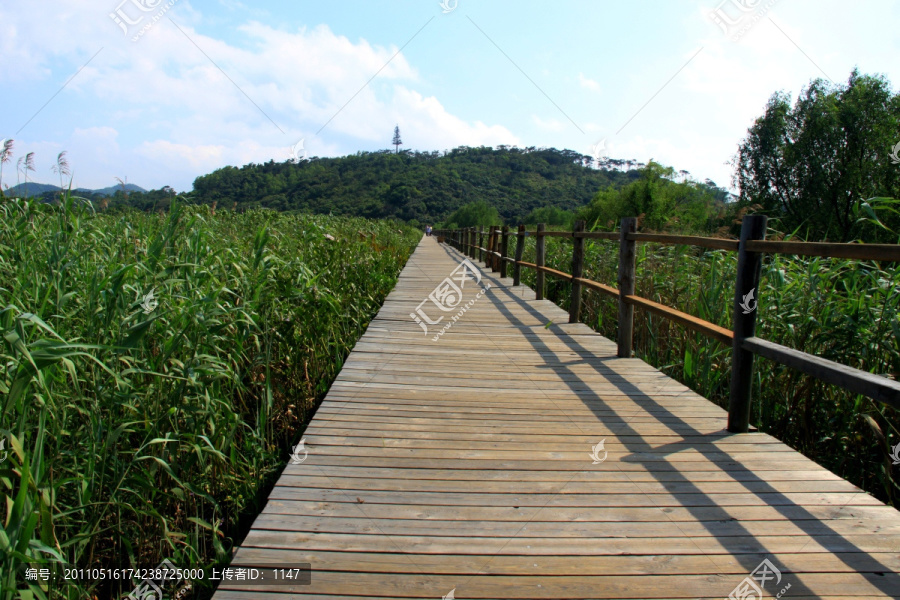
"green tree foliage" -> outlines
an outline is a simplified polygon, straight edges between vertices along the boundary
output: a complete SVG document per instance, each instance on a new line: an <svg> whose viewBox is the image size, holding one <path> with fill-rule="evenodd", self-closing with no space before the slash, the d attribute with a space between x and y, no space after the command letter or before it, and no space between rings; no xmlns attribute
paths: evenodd
<svg viewBox="0 0 900 600"><path fill-rule="evenodd" d="M453 228L496 225L501 223L500 216L496 208L482 201L465 204L449 216L446 228Z"/></svg>
<svg viewBox="0 0 900 600"><path fill-rule="evenodd" d="M736 158L734 182L741 192L741 202L745 205L760 204L767 215L782 219L778 227L781 231L797 231L806 238L848 242L867 231L882 237L857 218L861 202L874 197L900 197L900 167L889 159L892 147L900 141L900 95L894 94L884 77L861 75L854 69L845 85L832 85L821 80L813 80L791 107L791 97L783 92L774 94L768 102L764 115L757 119L741 144ZM897 215L885 212L889 227L900 224Z"/></svg>
<svg viewBox="0 0 900 600"><path fill-rule="evenodd" d="M641 227L651 230L675 229L681 231L708 232L716 228L727 213L725 201L727 193L708 180L704 183L687 180L675 182L675 170L651 161L646 166L636 171L638 179L620 189L608 188L597 193L590 204L579 211L579 217L587 221L588 226L594 229L601 228L616 229L622 217L638 216L642 218Z"/></svg>
<svg viewBox="0 0 900 600"><path fill-rule="evenodd" d="M309 161L259 164L223 168L195 180L193 199L198 202L230 208L235 201L241 210L258 207L339 215L350 215L436 223L444 221L457 209L478 199L496 207L503 223L519 222L534 209L549 206L572 211L586 204L601 189L625 185L637 176L635 172L593 168L591 157L567 150L500 147L496 149L488 147L462 147L446 152L363 152L339 158L312 157Z"/></svg>
<svg viewBox="0 0 900 600"><path fill-rule="evenodd" d="M543 223L550 226L561 227L569 230L573 227L575 219L575 213L571 211L566 210L553 206L546 206L532 210L524 219L522 223L529 224L534 224Z"/></svg>

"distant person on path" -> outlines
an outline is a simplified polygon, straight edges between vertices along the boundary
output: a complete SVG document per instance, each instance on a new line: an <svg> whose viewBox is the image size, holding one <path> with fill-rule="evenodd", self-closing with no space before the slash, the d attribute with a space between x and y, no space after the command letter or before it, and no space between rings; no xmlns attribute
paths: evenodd
<svg viewBox="0 0 900 600"><path fill-rule="evenodd" d="M432 227L429 225L425 228L426 236L430 237L432 234Z"/></svg>

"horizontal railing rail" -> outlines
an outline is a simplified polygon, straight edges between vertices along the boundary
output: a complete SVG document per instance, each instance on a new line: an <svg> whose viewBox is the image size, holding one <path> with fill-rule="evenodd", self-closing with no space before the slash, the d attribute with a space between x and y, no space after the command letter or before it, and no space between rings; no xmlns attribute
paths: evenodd
<svg viewBox="0 0 900 600"><path fill-rule="evenodd" d="M528 231L523 224L513 233L506 226L496 226L435 231L439 236L468 256L482 261L501 277L506 277L508 264L513 266L513 285L521 285L521 268L532 269L536 274L535 295L538 300L544 299L545 276L549 275L572 283L569 322L579 322L582 287L617 299L619 308L617 332L618 357L631 358L635 306L732 347L732 366L728 421L728 431L745 432L749 430L753 357L759 355L810 375L820 380L900 409L900 382L838 363L759 338L755 336L762 254L781 254L861 260L900 262L900 244L824 243L765 240L767 217L749 216L743 218L740 240L637 232L637 218L623 218L619 232L587 232L583 221L577 221L572 231L548 231L544 224L538 224L536 230ZM636 243L651 243L692 246L739 253L733 308L733 330L728 329L635 294ZM586 239L619 241L618 288L582 277L584 265L584 243ZM573 245L571 274L547 266L545 238L571 238ZM536 238L536 258L534 263L522 261L526 237ZM509 256L509 236L516 237L514 256ZM755 298L755 303L750 311L748 298Z"/></svg>

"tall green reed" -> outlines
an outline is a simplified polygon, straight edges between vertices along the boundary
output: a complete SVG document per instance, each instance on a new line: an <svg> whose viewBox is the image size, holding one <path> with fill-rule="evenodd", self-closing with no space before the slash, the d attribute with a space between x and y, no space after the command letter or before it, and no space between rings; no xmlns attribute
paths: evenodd
<svg viewBox="0 0 900 600"><path fill-rule="evenodd" d="M0 201L0 320L4 341L0 349L1 429L12 451L0 467L0 487L8 505L0 536L0 597L68 598L113 597L130 589L130 583L85 585L53 590L23 578L25 565L54 562L86 567L153 567L166 557L182 568L226 563L243 517L259 510L260 492L278 471L355 342L377 310L421 234L396 223L255 211L242 214L174 204L167 215L132 212L99 215L78 199L67 195L59 207L22 200Z"/></svg>

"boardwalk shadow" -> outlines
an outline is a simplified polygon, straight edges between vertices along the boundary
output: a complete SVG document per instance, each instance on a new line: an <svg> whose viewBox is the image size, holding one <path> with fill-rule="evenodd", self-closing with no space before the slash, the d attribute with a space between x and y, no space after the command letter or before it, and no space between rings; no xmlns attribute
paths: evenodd
<svg viewBox="0 0 900 600"><path fill-rule="evenodd" d="M678 427L682 441L655 447L645 441L640 431L596 393L586 393L590 386L571 367L575 365L592 365L599 375L608 376L611 363L624 360L614 357L599 357L585 360L567 361L546 361L545 368L557 375L585 404L602 424L606 425L631 454L622 461L649 465L646 471L721 544L722 548L737 559L749 575L764 558L769 558L785 574L781 584L791 583L790 595L818 598L816 594L801 582L790 580L791 570L779 561L775 552L769 551L762 540L750 532L724 508L717 505L714 498L702 490L675 467L665 470L667 477L660 479L659 456L691 449L718 466L749 493L778 512L809 537L811 545L824 535L829 537L829 550L850 568L862 574L869 584L889 597L895 596L900 584L900 577L801 505L796 503L735 459L723 464L722 451L708 443L696 443L689 440L710 436L693 427L686 421L630 382L615 380L608 382L641 406L644 415L656 417L662 425ZM493 294L488 294L485 299L493 304L510 325L522 328L534 327L521 321L508 307L513 302L518 309L539 320L546 320L545 314L534 306L534 302L517 295L494 274L483 272L493 285ZM573 335L556 326L551 333L570 350L579 354L592 353ZM525 336L532 348L546 357L553 356L555 351L548 346L540 336ZM728 522L733 525L731 535L716 534L710 524ZM467 257L444 245L448 256L458 263ZM718 439L727 439L731 435L723 430L716 433ZM846 559L847 554L855 554L852 566ZM833 515L844 507L833 506ZM656 460L648 461L646 457L652 453ZM773 596L778 590L767 590Z"/></svg>

